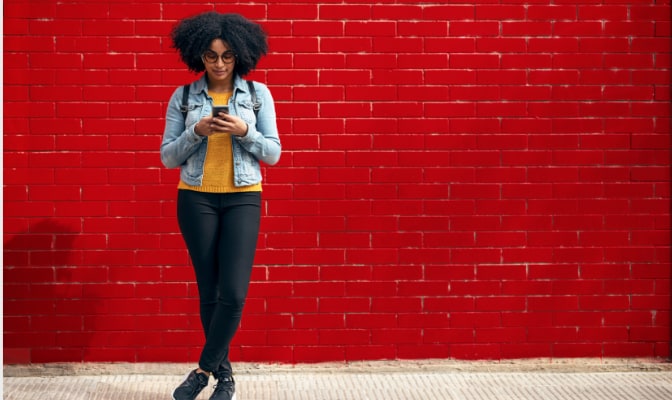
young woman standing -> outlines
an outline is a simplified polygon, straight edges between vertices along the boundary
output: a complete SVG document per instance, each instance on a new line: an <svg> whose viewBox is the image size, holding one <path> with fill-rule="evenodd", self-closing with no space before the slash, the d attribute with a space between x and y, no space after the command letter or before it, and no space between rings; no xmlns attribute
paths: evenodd
<svg viewBox="0 0 672 400"><path fill-rule="evenodd" d="M256 67L258 61L267 51L266 35L260 26L239 15L208 12L181 21L172 32L173 47L177 49L188 69L196 73L205 72L202 77L189 85L187 96L183 86L175 90L169 102L163 139L160 150L162 163L168 168L181 168L177 197L177 215L179 226L194 268L200 301L200 315L205 339L198 365L172 393L174 400L194 400L207 385L210 375L218 381L210 400L235 400L235 384L229 357L229 345L238 328L249 284L259 230L261 210L261 180L260 161L272 166L278 162L281 152L273 99L266 85L255 82L250 87L243 77ZM228 106L223 112L212 113L215 106Z"/></svg>

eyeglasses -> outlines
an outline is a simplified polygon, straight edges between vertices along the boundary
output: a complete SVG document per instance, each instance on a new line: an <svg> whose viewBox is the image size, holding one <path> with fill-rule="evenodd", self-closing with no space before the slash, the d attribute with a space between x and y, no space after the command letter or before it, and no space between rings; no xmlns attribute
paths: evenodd
<svg viewBox="0 0 672 400"><path fill-rule="evenodd" d="M223 63L228 64L232 63L236 57L236 53L230 50L228 50L220 55L213 51L209 50L202 55L202 58L205 62L213 64L218 62L218 59L221 58Z"/></svg>

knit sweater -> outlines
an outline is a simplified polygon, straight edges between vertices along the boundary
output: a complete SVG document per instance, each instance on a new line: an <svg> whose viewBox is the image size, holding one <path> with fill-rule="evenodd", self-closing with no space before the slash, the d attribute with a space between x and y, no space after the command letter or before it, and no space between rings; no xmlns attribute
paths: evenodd
<svg viewBox="0 0 672 400"><path fill-rule="evenodd" d="M184 189L202 192L215 193L261 192L261 183L243 187L236 187L234 184L234 175L232 145L232 136L228 133L222 133L209 136L207 146L206 156L204 165L203 178L201 186L192 186L188 185L181 180L177 189ZM220 93L208 92L209 96L213 98L213 105L227 105L232 93Z"/></svg>

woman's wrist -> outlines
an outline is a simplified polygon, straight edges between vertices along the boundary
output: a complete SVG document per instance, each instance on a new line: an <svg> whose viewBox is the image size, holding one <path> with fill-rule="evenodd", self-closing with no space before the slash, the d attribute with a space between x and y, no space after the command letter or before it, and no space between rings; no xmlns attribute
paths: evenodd
<svg viewBox="0 0 672 400"><path fill-rule="evenodd" d="M202 137L203 135L202 136L199 132L199 126L201 122L200 121L194 125L194 133L198 136Z"/></svg>

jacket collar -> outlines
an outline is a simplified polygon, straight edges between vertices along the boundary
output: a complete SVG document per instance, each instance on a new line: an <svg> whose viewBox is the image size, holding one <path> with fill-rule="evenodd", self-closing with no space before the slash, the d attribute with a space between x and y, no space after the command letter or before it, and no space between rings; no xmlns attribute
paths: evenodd
<svg viewBox="0 0 672 400"><path fill-rule="evenodd" d="M194 82L192 85L194 92L197 93L203 92L207 94L207 83L206 74L204 73L201 78ZM247 93L249 90L247 86L246 82L243 78L236 74L234 77L234 93L237 91L241 91Z"/></svg>

